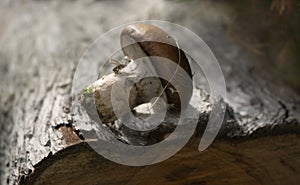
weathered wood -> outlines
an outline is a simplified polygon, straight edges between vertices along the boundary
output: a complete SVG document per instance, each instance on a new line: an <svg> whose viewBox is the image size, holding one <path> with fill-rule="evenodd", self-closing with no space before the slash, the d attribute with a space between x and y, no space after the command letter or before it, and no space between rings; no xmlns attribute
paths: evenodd
<svg viewBox="0 0 300 185"><path fill-rule="evenodd" d="M107 160L94 151L85 143L74 145L65 150L59 152L49 158L36 166L36 171L27 179L25 184L120 184L204 184L244 184L277 184L297 184L299 181L299 160L294 158L296 153L299 152L299 137L291 134L281 136L269 136L256 140L251 140L236 144L221 140L216 141L208 150L200 153L196 148L200 140L194 139L177 154L171 158L161 163L144 167L131 167L117 164Z"/></svg>
<svg viewBox="0 0 300 185"><path fill-rule="evenodd" d="M3 3L1 8L0 51L1 88L0 105L0 162L1 184L168 184L297 184L300 179L300 154L299 141L300 99L298 95L261 68L258 62L264 60L247 52L231 41L226 32L230 24L230 15L226 10L226 6L218 3L210 4L206 2L199 3L191 2L178 5L170 2L154 1L140 7L140 1L132 1L128 3L121 1L99 1L95 2L61 1L19 1L9 4ZM209 112L205 111L199 123L198 131L185 148L171 158L159 164L143 167L132 167L115 164L94 152L87 143L92 141L84 141L78 132L72 126L74 121L69 113L71 84L77 62L86 48L96 37L110 28L134 20L148 18L169 20L190 28L204 39L214 52L219 61L227 82L228 94L226 101L233 111L229 107L227 121L214 144L207 150L201 153L196 149L206 121L205 117ZM195 11L199 17L197 21L190 19L195 16ZM181 21L177 21L179 16ZM104 135L104 139L109 137Z"/></svg>

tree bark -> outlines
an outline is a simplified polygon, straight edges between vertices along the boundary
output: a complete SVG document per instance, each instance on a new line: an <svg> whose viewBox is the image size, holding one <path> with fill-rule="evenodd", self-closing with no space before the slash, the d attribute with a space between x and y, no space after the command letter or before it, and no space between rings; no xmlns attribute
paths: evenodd
<svg viewBox="0 0 300 185"><path fill-rule="evenodd" d="M0 30L0 75L1 79L0 114L0 162L1 184L173 184L297 184L300 180L300 142L299 138L300 98L295 92L262 69L260 64L264 59L249 53L232 41L227 33L230 17L224 4L203 2L195 6L195 2L180 4L162 1L148 2L147 6L140 7L140 1L125 2L121 1L91 1L87 2L69 1L17 1L9 4L2 3L0 22L2 26ZM219 61L226 80L227 90L227 108L225 122L217 138L211 146L202 153L196 149L206 124L210 109L204 110L198 121L198 127L189 143L177 154L164 162L144 167L132 167L114 163L97 154L88 144L93 141L83 139L82 135L74 126L74 120L70 110L72 80L76 66L85 49L97 36L115 26L139 19L164 19L188 27L200 36L209 45ZM164 134L163 128L157 135L152 134L142 140L148 142ZM203 12L197 21L191 21L192 12L199 12L199 8ZM123 135L128 143L135 143L130 132ZM103 135L103 139L109 139L109 136ZM123 6L123 10L117 8Z"/></svg>

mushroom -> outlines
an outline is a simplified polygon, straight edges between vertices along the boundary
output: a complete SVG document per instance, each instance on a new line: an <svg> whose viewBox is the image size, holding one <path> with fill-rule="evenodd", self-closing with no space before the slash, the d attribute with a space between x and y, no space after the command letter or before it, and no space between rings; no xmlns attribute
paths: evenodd
<svg viewBox="0 0 300 185"><path fill-rule="evenodd" d="M174 62L180 66L177 66L183 68L186 73L192 78L192 74L190 66L187 58L183 51L179 47L178 43L167 33L163 30L155 26L148 24L143 24L139 23L139 24L130 25L124 28L121 34L121 44L124 55L134 60L145 56L158 56L150 58L151 62L159 76L167 76L167 79L171 80L178 85L179 89L175 89L171 82L161 78L161 82L165 90L167 97L168 104L173 105L173 111L178 112L183 108L186 108L192 95L193 86L192 81L185 78L188 77L183 75L176 69L176 65L170 65L166 60L162 60L158 57L166 58ZM181 107L181 103L179 95L179 92L183 93L183 107Z"/></svg>
<svg viewBox="0 0 300 185"><path fill-rule="evenodd" d="M163 30L155 26L148 24L134 24L125 27L121 34L121 42L122 50L126 58L130 62L125 66L123 66L113 73L105 76L95 82L89 87L89 92L94 96L97 111L103 123L107 123L112 122L118 119L115 113L116 109L124 115L125 115L135 107L141 104L150 102L154 98L159 97L163 99L168 105L170 112L177 113L184 109L188 106L193 91L192 74L188 60L184 53L179 47L177 42L167 33ZM145 71L160 77L165 78L151 77L144 78ZM118 99L118 104L113 105L111 93L116 94L115 98Z"/></svg>

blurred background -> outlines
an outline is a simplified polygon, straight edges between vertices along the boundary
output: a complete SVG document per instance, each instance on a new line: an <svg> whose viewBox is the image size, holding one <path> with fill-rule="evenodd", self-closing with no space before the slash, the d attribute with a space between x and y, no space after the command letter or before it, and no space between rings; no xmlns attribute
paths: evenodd
<svg viewBox="0 0 300 185"><path fill-rule="evenodd" d="M260 63L261 67L279 78L291 86L299 92L300 92L300 15L300 0L262 0L264 1L255 0L253 1L232 1L228 2L232 9L233 14L232 21L232 25L230 26L228 31L232 39L241 46L256 55L261 57Z"/></svg>
<svg viewBox="0 0 300 185"><path fill-rule="evenodd" d="M248 0L244 1L232 0L225 1L211 0L200 1L192 0L164 0L142 1L137 0L125 1L90 0L82 1L67 0L63 1L47 0L26 1L22 0L11 1L3 0L0 4L0 22L1 26L0 33L0 61L1 79L13 80L14 76L8 73L14 73L13 68L9 63L10 53L19 48L33 47L34 44L41 44L37 47L53 47L52 51L59 49L69 50L68 44L77 44L79 54L83 52L85 47L102 33L116 26L133 21L151 19L166 20L189 28L205 40L218 58L220 63L225 61L221 58L225 55L243 50L251 57L252 64L255 68L272 75L272 79L280 80L300 93L300 13L300 0ZM242 63L233 56L229 60L234 61L235 65ZM218 47L224 47L224 41L230 49L221 49ZM28 60L24 65L29 65L36 61ZM72 42L78 39L76 43ZM226 52L221 54L217 52Z"/></svg>

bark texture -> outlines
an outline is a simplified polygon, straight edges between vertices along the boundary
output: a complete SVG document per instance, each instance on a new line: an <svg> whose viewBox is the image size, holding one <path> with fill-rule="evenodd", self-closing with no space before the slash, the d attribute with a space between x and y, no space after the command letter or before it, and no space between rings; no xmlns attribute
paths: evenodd
<svg viewBox="0 0 300 185"><path fill-rule="evenodd" d="M231 18L226 5L218 3L206 2L177 3L158 0L145 3L140 1L25 1L4 1L0 3L0 79L1 94L0 99L0 184L174 184L297 184L300 180L300 142L299 138L300 124L300 97L274 76L270 76L259 64L265 59L249 53L232 41L227 33ZM71 90L74 71L81 56L89 44L102 33L118 25L141 19L161 19L177 23L189 28L200 36L209 45L219 61L226 80L228 91L226 102L228 104L226 121L217 139L209 149L201 153L196 149L209 113L209 105L203 94L203 108L197 132L186 146L173 157L159 164L143 167L132 167L116 164L98 155L90 147L82 137L73 125L74 120L70 112ZM151 133L137 141L133 139L135 134L125 130L116 134L123 134L127 143L144 142L152 143L151 139L158 137L167 130L163 126L158 135ZM109 136L103 135L103 139L109 140Z"/></svg>

